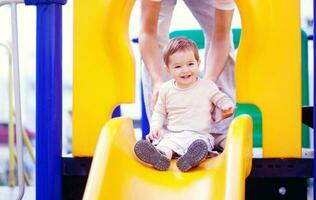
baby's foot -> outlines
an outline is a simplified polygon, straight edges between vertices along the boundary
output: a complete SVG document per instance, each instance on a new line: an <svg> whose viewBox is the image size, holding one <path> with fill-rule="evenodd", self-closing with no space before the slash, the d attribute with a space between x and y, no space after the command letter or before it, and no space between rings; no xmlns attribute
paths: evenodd
<svg viewBox="0 0 316 200"><path fill-rule="evenodd" d="M177 160L177 166L182 172L186 172L191 169L199 165L201 161L203 161L206 157L208 154L208 150L207 143L204 141L200 139L194 141L189 147L186 153Z"/></svg>
<svg viewBox="0 0 316 200"><path fill-rule="evenodd" d="M134 151L137 157L142 161L153 166L154 168L159 170L164 171L168 169L170 165L170 161L166 156L161 153L149 142L145 140L141 140L137 142L134 148Z"/></svg>

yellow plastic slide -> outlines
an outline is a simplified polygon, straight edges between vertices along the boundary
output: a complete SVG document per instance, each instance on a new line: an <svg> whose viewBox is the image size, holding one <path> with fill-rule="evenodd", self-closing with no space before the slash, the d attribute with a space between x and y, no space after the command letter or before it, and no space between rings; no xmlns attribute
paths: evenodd
<svg viewBox="0 0 316 200"><path fill-rule="evenodd" d="M122 103L130 103L134 101L135 74L134 63L129 44L128 31L128 24L130 12L135 0L95 0L91 1L74 1L74 81L73 112L73 153L74 157L89 156L94 156L84 196L85 200L123 200L170 199L175 200L188 199L239 200L244 199L245 191L245 180L251 169L252 147L252 122L249 116L243 115L236 118L231 125L229 130L226 149L220 156L206 161L198 168L188 173L182 173L178 170L173 162L169 171L161 172L142 165L137 161L133 152L133 147L135 143L134 132L131 119L126 118L110 119L113 108ZM236 84L237 102L242 103L251 103L255 105L261 110L263 118L263 157L301 157L301 92L299 0L236 0L242 19L242 35L236 63Z"/></svg>
<svg viewBox="0 0 316 200"><path fill-rule="evenodd" d="M245 179L250 174L252 159L252 119L247 115L242 115L233 120L229 130L226 149L220 156L206 160L197 168L187 173L183 173L178 170L173 160L169 171L163 172L154 169L138 162L133 150L134 145L136 141L135 138L131 119L127 118L118 118L110 120L104 127L100 136L94 156L83 200L170 200L190 200L194 199L203 200L243 200L245 192Z"/></svg>

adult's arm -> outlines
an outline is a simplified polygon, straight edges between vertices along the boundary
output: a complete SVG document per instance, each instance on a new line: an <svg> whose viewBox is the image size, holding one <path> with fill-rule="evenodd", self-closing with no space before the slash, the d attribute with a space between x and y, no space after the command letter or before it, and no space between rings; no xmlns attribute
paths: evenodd
<svg viewBox="0 0 316 200"><path fill-rule="evenodd" d="M215 13L214 32L212 38L210 49L208 52L206 63L205 79L208 79L216 82L218 78L223 70L228 58L230 52L231 46L230 34L232 18L233 14L233 10L225 10L215 9Z"/></svg>
<svg viewBox="0 0 316 200"><path fill-rule="evenodd" d="M150 106L150 110L153 110L156 103L158 97L159 89L163 81L161 75L162 73L160 53L157 36L157 27L160 9L160 1L145 0L141 0L141 26L139 38L140 50L142 57L153 84L153 88Z"/></svg>

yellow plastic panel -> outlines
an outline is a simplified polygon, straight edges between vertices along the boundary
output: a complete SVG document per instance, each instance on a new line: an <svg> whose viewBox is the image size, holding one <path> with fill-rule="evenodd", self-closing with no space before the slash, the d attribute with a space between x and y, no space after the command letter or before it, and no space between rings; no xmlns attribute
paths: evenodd
<svg viewBox="0 0 316 200"><path fill-rule="evenodd" d="M112 111L117 104L124 103L130 103L134 101L134 90L135 80L134 63L130 49L128 35L128 25L130 13L135 0L99 0L87 1L81 0L79 1L74 1L74 82L73 111L73 156L92 156L94 152L98 137L103 125L110 119Z"/></svg>
<svg viewBox="0 0 316 200"><path fill-rule="evenodd" d="M132 125L132 120L125 118L118 118L110 120L102 130L94 156L83 200L102 200L106 199L117 200L187 200L197 199L202 200L243 200L245 197L245 180L250 172L252 160L252 119L247 115L241 115L234 120L231 125L229 130L226 149L220 156L207 160L197 168L187 173L183 173L178 170L173 159L169 171L163 172L145 166L138 162L134 153L133 148L136 141L134 135L134 131Z"/></svg>
<svg viewBox="0 0 316 200"><path fill-rule="evenodd" d="M301 83L300 30L300 16L299 11L300 5L299 0L236 0L242 19L242 33L240 47L238 51L236 69L237 97L237 101L241 103L251 103L256 105L260 108L263 118L263 157L301 157Z"/></svg>

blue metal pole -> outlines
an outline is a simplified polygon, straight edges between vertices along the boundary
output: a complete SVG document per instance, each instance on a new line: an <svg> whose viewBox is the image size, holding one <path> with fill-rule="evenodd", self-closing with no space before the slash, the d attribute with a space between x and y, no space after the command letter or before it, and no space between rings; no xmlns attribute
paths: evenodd
<svg viewBox="0 0 316 200"><path fill-rule="evenodd" d="M66 3L66 0L62 1L58 0L26 0L24 4L37 6L37 27L36 50L36 199L43 200L58 200L62 198L61 190L62 192L61 171L62 167L61 162L62 134L62 5Z"/></svg>
<svg viewBox="0 0 316 200"><path fill-rule="evenodd" d="M313 36L314 34L313 41L313 45L314 63L314 98L314 109L313 118L314 122L313 127L314 127L313 129L314 135L313 133L314 143L314 154L315 156L316 148L316 139L315 135L316 121L315 116L316 113L315 108L316 96L315 91L316 81L315 77L316 77L316 42L316 29L315 25L316 13L316 0L313 1L314 7L313 21L314 26L313 29L314 31ZM314 198L312 199L316 199L316 190L315 192L316 186L316 181L315 177L316 173L316 160L314 155L314 178L313 182L314 190Z"/></svg>
<svg viewBox="0 0 316 200"><path fill-rule="evenodd" d="M146 135L148 134L150 130L150 126L148 118L146 111L146 105L145 107L144 96L143 85L141 82L141 123L142 135L142 139L145 139ZM132 41L133 43L137 43L138 45L139 41L139 38L133 38Z"/></svg>
<svg viewBox="0 0 316 200"><path fill-rule="evenodd" d="M144 100L144 97L143 84L141 84L141 123L142 135L142 139L145 139L146 135L149 133L150 129L149 121L146 113L146 108Z"/></svg>
<svg viewBox="0 0 316 200"><path fill-rule="evenodd" d="M55 200L61 199L61 156L62 134L62 73L61 28L61 5L37 5L37 45L36 90L36 158L37 162L36 171L36 199Z"/></svg>

